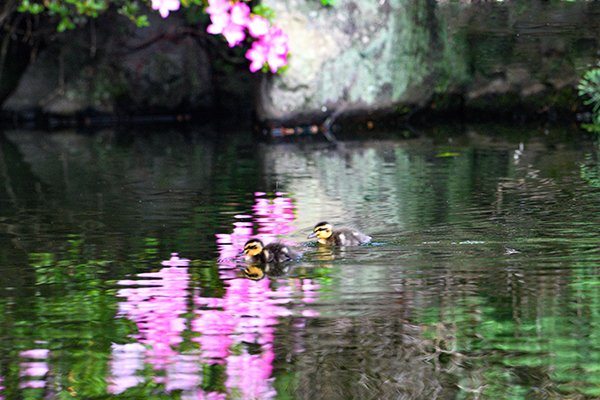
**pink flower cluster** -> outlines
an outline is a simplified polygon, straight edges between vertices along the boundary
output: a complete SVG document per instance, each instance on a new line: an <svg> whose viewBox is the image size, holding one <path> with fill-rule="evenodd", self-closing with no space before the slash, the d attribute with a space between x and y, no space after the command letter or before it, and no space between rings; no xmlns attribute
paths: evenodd
<svg viewBox="0 0 600 400"><path fill-rule="evenodd" d="M213 34L222 34L228 42L229 46L233 47L243 42L246 38L246 29L254 41L251 48L245 54L246 58L251 61L250 70L255 72L263 68L265 64L269 66L270 71L274 73L287 64L287 58L289 50L287 35L279 28L270 24L268 20L259 15L252 14L248 5L243 2L232 2L228 0L209 0L209 5L206 10L211 19L211 24L207 27L207 32Z"/></svg>
<svg viewBox="0 0 600 400"><path fill-rule="evenodd" d="M158 10L162 18L166 18L169 15L170 11L177 11L180 7L180 0L152 0L152 9Z"/></svg>

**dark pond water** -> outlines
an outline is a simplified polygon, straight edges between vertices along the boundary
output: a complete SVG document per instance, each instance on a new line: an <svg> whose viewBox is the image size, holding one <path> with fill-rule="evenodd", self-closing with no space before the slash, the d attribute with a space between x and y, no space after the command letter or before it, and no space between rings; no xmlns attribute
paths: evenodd
<svg viewBox="0 0 600 400"><path fill-rule="evenodd" d="M459 130L439 127L416 139L403 139L403 132L343 141L335 148L315 142L252 145L250 134L215 132L211 130L78 134L71 132L4 131L0 136L0 397L8 399L101 398L156 399L505 399L600 398L600 172L597 143L576 130L475 126ZM279 235L305 253L299 263L258 280L247 279L235 256L251 234L268 240ZM332 249L305 244L313 224L324 219L337 224L357 226L374 237L374 244L358 248Z"/></svg>

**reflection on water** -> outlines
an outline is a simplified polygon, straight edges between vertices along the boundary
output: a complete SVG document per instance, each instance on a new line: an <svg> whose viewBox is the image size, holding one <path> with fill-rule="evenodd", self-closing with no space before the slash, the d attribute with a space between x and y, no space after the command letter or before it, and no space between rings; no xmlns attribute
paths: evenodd
<svg viewBox="0 0 600 400"><path fill-rule="evenodd" d="M433 132L415 140L396 139L393 134L360 141L342 141L338 147L312 142L253 145L248 135L210 136L203 132L121 136L106 132L90 135L11 132L0 136L0 349L0 398L152 398L215 399L321 398L492 399L597 398L600 394L599 277L600 253L600 193L597 186L598 146L573 132L550 132L544 136L502 127L474 127L458 134L442 127L442 141ZM312 227L320 220L355 226L374 237L373 245L341 249L304 243ZM239 257L244 243L255 237L267 242L281 239L304 254L298 262L283 266L249 266Z"/></svg>
<svg viewBox="0 0 600 400"><path fill-rule="evenodd" d="M295 209L291 198L286 197L286 193L276 192L273 199L267 198L265 192L256 192L252 215L238 214L233 217L237 220L234 224L234 228L231 234L216 233L219 255L219 259L221 267L227 266L231 267L236 265L237 257L242 252L245 242L254 237L260 239L265 245L276 240L281 237L283 242L286 239L281 236L289 234L294 231L292 224L295 218L294 213ZM255 225L257 229L255 236L253 230Z"/></svg>
<svg viewBox="0 0 600 400"><path fill-rule="evenodd" d="M21 389L30 388L44 388L46 384L45 378L49 371L48 364L46 360L49 352L47 349L32 349L30 350L22 351L20 354L21 359L25 361L20 362L20 372L21 380L20 387Z"/></svg>
<svg viewBox="0 0 600 400"><path fill-rule="evenodd" d="M145 364L152 364L155 383L163 384L167 392L182 390L182 398L226 398L225 393L201 391L198 387L211 384L202 381L203 371L214 366L225 365L225 370L211 370L210 379L219 381L223 378L213 376L219 371L226 376L225 387L228 394L237 393L240 398L273 398L276 394L271 377L275 355L273 351L274 330L280 317L289 317L293 314L288 305L296 300L307 304L313 301L318 285L294 280L289 284L272 290L268 280L257 282L245 279L233 279L226 281L224 297L203 297L197 294L193 295L192 314L191 320L181 317L190 311L188 296L192 295L188 288L189 274L187 266L190 260L181 259L174 255L169 261L162 262L168 266L155 273L141 273L138 280L122 280L118 284L138 287L120 289L117 295L126 299L120 306L120 314L136 322L137 332L132 337L138 342L121 345L113 344L109 391L113 394L118 394L144 382L143 369ZM180 350L187 329L197 334L190 340L200 346L186 351ZM315 315L310 310L301 310L304 317Z"/></svg>
<svg viewBox="0 0 600 400"><path fill-rule="evenodd" d="M130 336L138 342L112 346L111 372L109 390L113 394L118 394L143 383L142 371L145 363L152 365L155 375L151 378L157 383L163 384L167 393L179 389L185 399L236 397L246 399L273 399L277 393L273 386L274 338L275 328L280 318L294 316L293 309L299 308L300 319L319 315L302 305L314 302L319 286L310 279L293 279L272 289L270 280L255 281L237 277L236 259L246 242L253 234L253 219L257 224L257 235L267 243L282 234L289 233L294 218L292 201L282 193L276 193L273 199L266 198L266 193L257 193L252 215L236 215L232 234L217 234L220 276L223 280L223 296L215 297L206 295L200 290L190 291L189 261L173 253L170 259L162 262L163 268L156 272L138 273L134 280L120 280L117 284L130 287L119 289L117 296L126 299L119 307L119 315L134 321L137 327L136 333ZM225 375L225 393L201 390L200 386L214 386L202 380L204 368L212 369L210 380L222 380L214 375ZM190 341L199 345L186 351L180 350L187 329L194 334ZM215 366L225 366L218 374ZM300 329L305 325L296 323L295 327ZM186 320L185 315L191 313L192 317ZM189 297L193 299L191 309Z"/></svg>
<svg viewBox="0 0 600 400"><path fill-rule="evenodd" d="M178 355L175 348L183 342L182 334L186 328L186 322L182 315L187 311L187 298L189 279L188 268L189 260L180 258L173 254L170 260L162 263L165 267L157 272L139 273L140 280L122 280L117 283L121 285L140 286L120 289L117 296L125 298L125 302L120 304L119 314L128 318L136 323L137 332L133 337L148 350L145 353L147 361L152 364L156 371L169 371L168 367ZM137 382L131 375L122 376L121 370L114 369L119 375L112 383L110 390L114 393L120 393L128 388L127 384ZM127 345L113 347L117 355L129 355L129 352L122 351L133 347ZM127 371L135 374L137 370ZM169 381L168 374L164 381ZM120 364L118 357L115 363Z"/></svg>

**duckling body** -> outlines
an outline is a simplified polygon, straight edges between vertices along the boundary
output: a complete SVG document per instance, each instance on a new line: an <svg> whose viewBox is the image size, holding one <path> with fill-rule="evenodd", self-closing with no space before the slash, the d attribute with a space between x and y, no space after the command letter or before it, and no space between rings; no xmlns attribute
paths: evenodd
<svg viewBox="0 0 600 400"><path fill-rule="evenodd" d="M298 253L294 252L291 248L279 242L275 242L264 245L259 239L250 239L244 246L244 252L246 261L250 263L262 265L274 263L281 263L298 258Z"/></svg>
<svg viewBox="0 0 600 400"><path fill-rule="evenodd" d="M334 229L332 225L326 222L320 222L313 227L313 232L307 237L310 238L317 237L319 243L332 246L356 246L369 243L371 241L371 237L353 228L338 228Z"/></svg>

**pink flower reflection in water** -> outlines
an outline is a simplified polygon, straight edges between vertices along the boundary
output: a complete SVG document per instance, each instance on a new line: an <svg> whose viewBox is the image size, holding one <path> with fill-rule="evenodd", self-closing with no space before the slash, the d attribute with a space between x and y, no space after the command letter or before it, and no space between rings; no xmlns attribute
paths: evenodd
<svg viewBox="0 0 600 400"><path fill-rule="evenodd" d="M138 274L141 280L125 280L119 281L119 285L138 286L119 289L117 296L127 299L119 306L119 314L135 322L139 331L134 337L146 347L134 346L134 344L113 347L113 364L118 365L126 364L130 368L113 368L110 380L110 387L111 393L119 393L131 386L135 386L139 381L136 374L139 369L139 354L143 347L145 360L150 362L156 370L164 371L174 364L180 355L174 348L183 342L182 334L186 328L186 321L181 315L187 312L188 308L187 304L189 275L187 266L190 260L179 258L174 252L169 260L161 263L167 267L161 269L157 272L143 273Z"/></svg>
<svg viewBox="0 0 600 400"><path fill-rule="evenodd" d="M119 315L135 322L139 331L134 337L139 341L123 345L113 344L108 381L108 393L119 394L144 382L142 372L146 363L151 364L160 373L153 377L154 382L163 384L167 392L182 390L181 399L225 399L224 394L211 392L206 393L199 388L202 383L202 368L197 354L184 354L176 349L183 341L182 335L187 327L186 320L181 316L189 311L188 298L189 275L188 270L189 260L179 257L174 252L170 259L160 263L165 267L156 272L138 274L139 280L121 280L119 284L133 287L123 288L119 290L117 295L126 299L120 306Z"/></svg>
<svg viewBox="0 0 600 400"><path fill-rule="evenodd" d="M228 397L225 393L213 392L209 392L207 393L201 390L200 390L195 393L182 393L181 400L224 400Z"/></svg>
<svg viewBox="0 0 600 400"><path fill-rule="evenodd" d="M245 348L241 355L230 356L227 361L227 374L226 387L230 388L238 388L243 399L268 399L275 398L277 393L273 386L274 378L271 378L272 366L275 356L271 345L266 350L263 346L263 354L249 354Z"/></svg>
<svg viewBox="0 0 600 400"><path fill-rule="evenodd" d="M255 194L256 198L253 209L258 223L258 231L259 235L264 237L266 242L272 241L276 236L288 234L293 231L292 224L295 218L294 211L294 206L291 198L284 197L284 193L276 192L276 197L272 199L265 198L260 191Z"/></svg>
<svg viewBox="0 0 600 400"><path fill-rule="evenodd" d="M165 384L165 388L167 392L171 392L175 390L180 390L184 391L196 388L201 385L201 367L198 362L198 358L196 354L178 354L175 360L168 366L167 377Z"/></svg>
<svg viewBox="0 0 600 400"><path fill-rule="evenodd" d="M271 377L275 355L273 350L275 329L279 318L292 315L292 311L284 305L300 300L299 305L302 309L301 315L305 317L319 316L316 311L303 308L303 304L309 303L308 299L314 299L319 286L310 280L290 280L292 284L281 286L275 290L271 288L271 281L267 279L258 281L243 279L234 279L226 282L225 296L221 299L195 296L194 302L200 307L196 312L198 317L192 322L192 330L201 335L193 339L200 344L202 360L209 364L225 364L227 375L226 386L230 392L240 392L240 398L270 399L276 396ZM261 347L260 354L249 354L244 346L255 343ZM306 324L302 323L298 327L303 329ZM297 351L303 351L302 346L298 346Z"/></svg>
<svg viewBox="0 0 600 400"><path fill-rule="evenodd" d="M239 220L234 223L234 228L232 234L218 234L216 235L219 252L219 265L220 269L227 268L232 268L236 267L236 259L240 254L246 241L250 239L252 235L252 222L243 220L251 218L246 215L236 215L235 218Z"/></svg>
<svg viewBox="0 0 600 400"><path fill-rule="evenodd" d="M190 260L188 259L183 258L179 258L177 253L171 253L171 257L169 260L163 261L162 260L161 265L165 266L174 267L187 267L189 264Z"/></svg>
<svg viewBox="0 0 600 400"><path fill-rule="evenodd" d="M202 307L218 304L221 310L207 308L196 310L198 316L192 323L192 330L200 334L195 340L200 344L202 359L209 364L226 364L227 379L226 386L230 392L237 391L241 394L241 398L254 398L267 399L275 397L276 393L272 385L273 381L270 377L272 372L274 331L278 316L287 316L291 314L289 310L272 301L270 294L269 280L254 281L245 279L235 279L227 282L225 294L220 304L209 298L195 297L195 303ZM249 343L255 343L261 346L261 354L249 354L245 348L239 356L233 353L232 348Z"/></svg>
<svg viewBox="0 0 600 400"><path fill-rule="evenodd" d="M20 371L19 375L21 379L19 386L22 389L31 389L44 388L46 384L45 378L49 371L48 364L46 360L50 350L44 349L31 349L19 353L20 357L26 360L20 362Z"/></svg>
<svg viewBox="0 0 600 400"><path fill-rule="evenodd" d="M122 345L116 344L112 344L112 358L109 364L111 372L108 382L108 391L112 394L119 394L131 387L134 387L143 382L143 378L137 374L144 368L144 359L146 348L139 343L131 343Z"/></svg>
<svg viewBox="0 0 600 400"><path fill-rule="evenodd" d="M225 280L225 295L221 298L213 298L196 296L194 302L198 306L197 317L192 323L192 330L200 335L192 340L200 344L202 360L209 364L225 364L227 373L226 386L230 393L239 392L240 398L259 399L270 399L276 396L272 377L273 361L275 357L273 346L275 330L279 318L292 315L292 311L285 305L294 301L298 291L304 288L302 284L295 283L281 286L276 289L271 289L271 281L267 279L256 281L238 278ZM256 192L252 215L238 215L232 235L216 235L220 258L219 270L228 270L237 264L235 258L242 251L244 243L253 236L253 227L257 225L258 237L266 244L274 240L280 235L289 234L293 229L292 224L295 218L293 201L282 193L276 193L275 198L269 200L264 192ZM246 348L247 344L258 344L261 350L258 354L250 354ZM318 289L316 285L310 286L310 279L304 282L309 290ZM302 297L314 298L314 294Z"/></svg>
<svg viewBox="0 0 600 400"><path fill-rule="evenodd" d="M293 326L304 329L306 317L318 315L317 311L306 309L316 298L319 286L310 280L288 279L276 284L268 279L257 281L238 278L237 263L245 242L253 236L254 228L258 230L257 236L266 243L291 231L294 218L293 202L282 193L277 193L275 199L268 199L264 193L257 193L252 215L236 215L231 234L218 234L216 238L219 254L219 273L224 282L225 291L223 297L201 297L201 292L193 296L194 316L188 325L183 316L189 312L189 261L172 254L170 259L162 262L163 268L156 272L138 274L136 279L121 280L118 284L129 287L118 290L118 296L126 300L120 304L119 315L136 322L138 333L133 336L138 343L113 346L108 392L118 394L143 382L144 363L150 363L158 373L153 379L156 383L164 384L166 392L181 390L181 399L224 399L233 394L242 398L268 399L277 396L273 384L274 337L279 318L292 315L290 303L296 305L299 318ZM228 393L204 392L201 387L203 365L223 364L226 375L225 383ZM183 341L182 335L189 325L197 335L192 339L200 348L182 355L178 348ZM261 351L249 351L247 345L257 344ZM302 351L302 346L297 346L298 351Z"/></svg>

